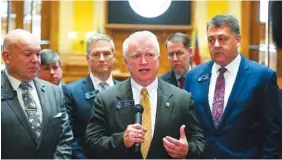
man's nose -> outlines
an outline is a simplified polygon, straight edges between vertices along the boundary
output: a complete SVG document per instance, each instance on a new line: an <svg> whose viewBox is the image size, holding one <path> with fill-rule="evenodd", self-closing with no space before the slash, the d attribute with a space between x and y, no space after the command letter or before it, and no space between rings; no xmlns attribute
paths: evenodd
<svg viewBox="0 0 282 160"><path fill-rule="evenodd" d="M142 64L146 64L147 63L146 56L144 55L142 56L141 57L141 62Z"/></svg>
<svg viewBox="0 0 282 160"><path fill-rule="evenodd" d="M104 55L102 54L100 54L100 60L98 61L105 61Z"/></svg>
<svg viewBox="0 0 282 160"><path fill-rule="evenodd" d="M50 74L54 74L55 72L55 71L52 67L50 70Z"/></svg>
<svg viewBox="0 0 282 160"><path fill-rule="evenodd" d="M36 54L34 54L32 58L32 62L37 63L39 60L40 62L40 56L39 56Z"/></svg>
<svg viewBox="0 0 282 160"><path fill-rule="evenodd" d="M220 44L218 40L216 38L215 43L215 47L220 47Z"/></svg>
<svg viewBox="0 0 282 160"><path fill-rule="evenodd" d="M177 54L175 52L173 55L173 61L177 61L178 59Z"/></svg>

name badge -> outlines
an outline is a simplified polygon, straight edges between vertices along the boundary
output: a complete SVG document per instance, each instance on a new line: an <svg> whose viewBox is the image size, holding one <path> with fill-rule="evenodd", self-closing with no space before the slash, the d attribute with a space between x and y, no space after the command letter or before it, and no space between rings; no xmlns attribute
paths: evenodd
<svg viewBox="0 0 282 160"><path fill-rule="evenodd" d="M199 84L200 83L206 81L210 78L210 74L205 74L207 75L201 75L198 79Z"/></svg>
<svg viewBox="0 0 282 160"><path fill-rule="evenodd" d="M115 101L114 104L115 102L115 107L117 110L126 108L131 107L133 108L135 104L134 101L135 100L123 100L119 101Z"/></svg>
<svg viewBox="0 0 282 160"><path fill-rule="evenodd" d="M96 96L99 92L99 90L94 90L96 91L93 91L85 93L85 99L88 99L86 100L93 98L97 97Z"/></svg>
<svg viewBox="0 0 282 160"><path fill-rule="evenodd" d="M11 91L13 92L1 92L1 100L5 100L12 99L17 97L17 92L15 91Z"/></svg>

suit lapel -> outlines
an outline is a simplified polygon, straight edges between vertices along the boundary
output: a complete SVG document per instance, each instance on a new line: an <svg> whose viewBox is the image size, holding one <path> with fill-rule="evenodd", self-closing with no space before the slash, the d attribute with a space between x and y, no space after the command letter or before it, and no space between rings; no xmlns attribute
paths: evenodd
<svg viewBox="0 0 282 160"><path fill-rule="evenodd" d="M115 86L118 82L119 84L119 81L113 78L113 82Z"/></svg>
<svg viewBox="0 0 282 160"><path fill-rule="evenodd" d="M82 90L83 88L84 93L88 93L94 91L95 89L90 77L90 75L88 75L83 81ZM90 104L90 106L93 106L94 100L93 98L89 98L91 99L86 99L86 102L87 100ZM84 94L83 97L85 98Z"/></svg>
<svg viewBox="0 0 282 160"><path fill-rule="evenodd" d="M36 139L35 136L32 131L27 120L27 118L16 95L11 99L9 99L5 100L9 106L13 111L19 120L27 131L33 140L35 144L36 143ZM1 81L1 92L5 92L7 93L14 92L14 91L5 73L2 73L1 76L2 80ZM1 101L2 103L2 98Z"/></svg>
<svg viewBox="0 0 282 160"><path fill-rule="evenodd" d="M169 98L173 97L173 93L171 93L170 87L166 86L163 82L163 81L159 79L158 82L157 103L157 107L155 124L154 137L159 135L159 132L162 132L164 128L165 129L167 125L170 120L171 112L174 106L174 104L172 100Z"/></svg>
<svg viewBox="0 0 282 160"><path fill-rule="evenodd" d="M207 66L204 72L198 78L197 84L198 83L200 83L201 89L201 98L203 103L202 107L204 107L204 110L207 115L207 116L209 119L210 126L214 128L213 119L210 107L208 98L209 90L210 81L211 75L211 71L213 63L213 61L210 61L207 65ZM203 80L203 78L206 76L208 76L208 78L207 80Z"/></svg>
<svg viewBox="0 0 282 160"><path fill-rule="evenodd" d="M120 83L124 83L120 85L117 91L121 94L120 95L118 94L116 98L117 98L117 101L126 100L133 100L134 102L133 95L131 85L130 78L128 78L128 79ZM132 107L128 107L126 108L125 108L117 110L119 114L123 124L126 129L127 125L134 123L134 109ZM114 105L113 107L115 107Z"/></svg>
<svg viewBox="0 0 282 160"><path fill-rule="evenodd" d="M224 121L228 116L228 115L234 106L234 102L235 103L237 99L244 87L250 74L249 69L249 65L248 67L247 60L242 56L240 57L242 57L239 68L233 87L231 92L225 109L220 121L219 128L224 122Z"/></svg>
<svg viewBox="0 0 282 160"><path fill-rule="evenodd" d="M177 87L178 87L178 83L175 75L173 71L170 71L170 79L171 83Z"/></svg>
<svg viewBox="0 0 282 160"><path fill-rule="evenodd" d="M50 116L49 118L49 113L48 109L51 104L49 103L50 101L49 96L46 92L46 86L42 85L36 77L34 80L34 82L38 95L40 102L40 106L41 104L43 118L42 119L42 128L41 137L39 143L40 144L42 141L42 137L44 137L44 130L45 126L49 123ZM38 145L39 148L40 145Z"/></svg>

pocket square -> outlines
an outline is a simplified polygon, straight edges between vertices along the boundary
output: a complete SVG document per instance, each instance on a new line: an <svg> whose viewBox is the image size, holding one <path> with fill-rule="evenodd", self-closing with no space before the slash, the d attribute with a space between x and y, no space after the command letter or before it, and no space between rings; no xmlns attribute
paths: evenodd
<svg viewBox="0 0 282 160"><path fill-rule="evenodd" d="M53 117L56 118L57 118L62 116L62 112L60 112Z"/></svg>

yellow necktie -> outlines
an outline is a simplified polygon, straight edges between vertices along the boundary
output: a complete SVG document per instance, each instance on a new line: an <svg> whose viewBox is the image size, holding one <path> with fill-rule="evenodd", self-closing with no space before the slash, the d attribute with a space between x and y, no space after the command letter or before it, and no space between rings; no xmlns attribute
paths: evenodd
<svg viewBox="0 0 282 160"><path fill-rule="evenodd" d="M145 87L141 91L142 98L141 100L141 104L142 104L144 109L142 121L142 126L146 128L147 130L147 132L145 134L144 141L141 145L141 150L143 157L143 159L146 159L150 146L152 138L152 134L151 117L151 113L150 102L148 97L148 93Z"/></svg>

